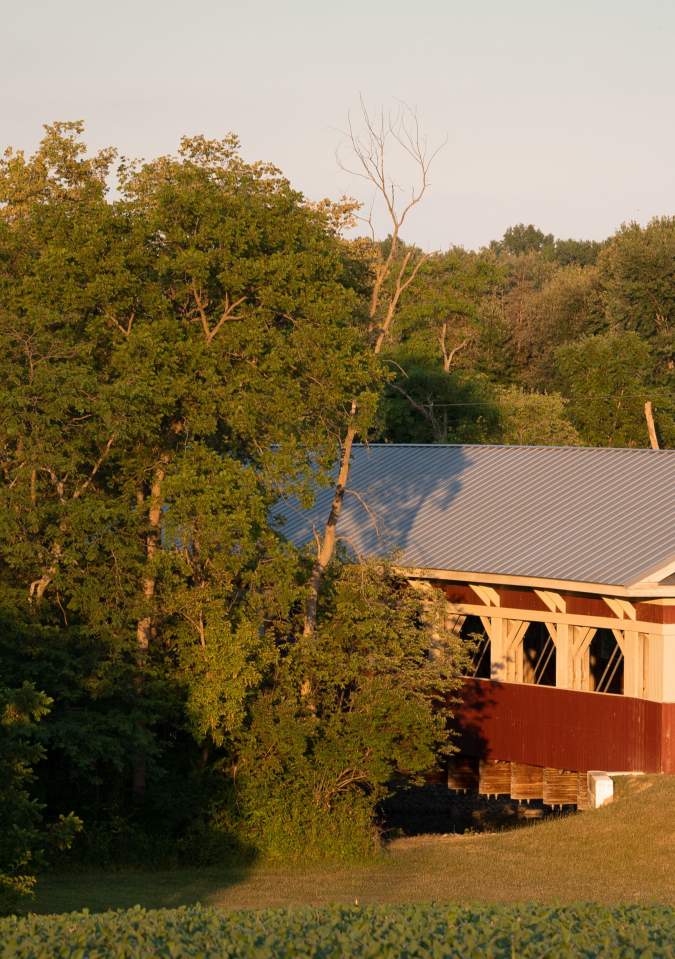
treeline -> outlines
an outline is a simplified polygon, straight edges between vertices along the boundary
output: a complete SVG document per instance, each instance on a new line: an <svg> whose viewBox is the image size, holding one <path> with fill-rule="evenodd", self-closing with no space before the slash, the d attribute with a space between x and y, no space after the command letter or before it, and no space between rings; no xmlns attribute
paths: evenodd
<svg viewBox="0 0 675 959"><path fill-rule="evenodd" d="M317 621L308 635L305 612L314 551L293 549L273 519L280 496L310 497L315 481L324 481L345 431L389 441L648 443L641 404L652 399L662 443L673 435L668 321L672 314L674 221L625 228L604 245L559 242L531 228L514 227L492 250L426 255L394 238L381 242L345 239L353 204L310 203L270 164L243 162L236 139L183 139L178 154L143 163L120 159L110 150L87 154L80 124L54 124L33 156L9 150L0 163L0 806L0 892L14 909L51 853L90 862L208 861L224 856L359 857L377 848L377 806L394 784L413 781L451 747L447 697L456 687L466 653L440 623L439 611L386 565L353 567L337 556L322 576ZM432 623L438 655L427 656Z"/></svg>
<svg viewBox="0 0 675 959"><path fill-rule="evenodd" d="M663 218L646 225L627 224L604 243L555 239L532 226L518 225L507 230L503 239L476 253L457 248L430 256L420 270L414 290L406 294L388 352L393 378L386 388L374 437L391 441L459 442L610 446L649 446L644 403L652 402L660 445L671 448L675 440L675 405L673 389L675 346L672 318L675 312L675 218Z"/></svg>

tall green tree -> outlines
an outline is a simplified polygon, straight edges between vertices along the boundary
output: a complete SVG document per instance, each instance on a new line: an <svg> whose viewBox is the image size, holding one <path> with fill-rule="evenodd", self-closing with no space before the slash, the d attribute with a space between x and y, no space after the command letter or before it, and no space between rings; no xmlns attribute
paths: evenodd
<svg viewBox="0 0 675 959"><path fill-rule="evenodd" d="M654 218L645 228L634 222L623 225L605 246L599 259L599 267L604 289L604 297L608 320L614 328L634 331L645 337L650 338L672 332L675 314L675 217Z"/></svg>
<svg viewBox="0 0 675 959"><path fill-rule="evenodd" d="M344 395L367 395L379 376L364 345L365 325L360 323L363 268L338 235L339 210L308 205L273 166L242 162L234 136L221 141L185 140L176 156L119 167L119 196L108 195L114 151L88 157L78 123L51 126L33 158L8 152L0 169L0 317L3 341L0 399L7 414L0 429L2 588L7 603L44 623L89 630L109 645L109 657L127 668L136 719L128 750L136 796L144 795L152 750L168 683L188 699L189 726L198 741L221 742L240 719L244 701L275 654L275 621L286 616L298 585L290 551L268 527L269 507L282 492L302 489L334 455L333 440L348 418Z"/></svg>
<svg viewBox="0 0 675 959"><path fill-rule="evenodd" d="M559 446L578 445L582 442L577 431L570 421L566 408L567 402L558 392L546 393L530 392L517 387L507 387L497 390L498 430L500 442L509 445L554 445Z"/></svg>
<svg viewBox="0 0 675 959"><path fill-rule="evenodd" d="M521 375L522 381L539 389L547 389L552 380L555 365L554 352L557 346L584 336L605 332L607 325L603 310L601 285L596 268L573 265L556 269L528 299L522 322L519 328L519 341L521 348L521 356L527 357L527 365Z"/></svg>
<svg viewBox="0 0 675 959"><path fill-rule="evenodd" d="M586 443L595 446L649 446L649 440L644 414L644 401L652 400L662 441L669 447L675 438L674 404L671 393L655 385L653 358L649 344L633 331L587 336L558 348L556 352L558 384L568 400L569 416Z"/></svg>
<svg viewBox="0 0 675 959"><path fill-rule="evenodd" d="M654 218L645 228L635 223L624 224L606 245L599 260L599 268L604 290L603 295L607 319L613 330L633 330L648 340L652 348L659 385L672 392L675 365L675 217Z"/></svg>
<svg viewBox="0 0 675 959"><path fill-rule="evenodd" d="M540 253L546 251L552 252L554 247L554 236L550 234L544 234L543 231L531 224L519 223L507 229L500 241L493 241L490 245L495 252L516 256L531 253Z"/></svg>
<svg viewBox="0 0 675 959"><path fill-rule="evenodd" d="M400 307L395 332L387 346L386 354L400 363L400 357L413 356L439 366L447 373L455 369L475 366L481 353L481 347L484 335L480 306L482 299L496 290L504 276L493 256L472 253L456 247L442 254L435 254L427 259L421 269L413 292L403 298Z"/></svg>

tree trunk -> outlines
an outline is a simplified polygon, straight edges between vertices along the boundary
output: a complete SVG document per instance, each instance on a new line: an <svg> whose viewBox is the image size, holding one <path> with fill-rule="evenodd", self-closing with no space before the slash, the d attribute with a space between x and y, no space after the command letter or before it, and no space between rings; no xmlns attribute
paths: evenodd
<svg viewBox="0 0 675 959"><path fill-rule="evenodd" d="M369 310L369 331L374 335L373 354L379 355L390 332L401 297L411 284L428 256L424 253L415 259L413 248L405 252L395 277L393 288L385 305L381 300L386 281L392 273L399 244L399 233L410 211L420 203L429 185L428 175L431 164L438 150L428 154L425 139L421 134L417 114L406 107L412 125L406 126L405 118L400 114L397 119L385 121L383 112L379 123L373 121L361 99L362 114L366 130L364 140L355 133L349 120L349 139L353 155L359 168L359 175L370 181L385 204L390 223L389 252L375 267ZM355 418L357 403L353 399L350 420L342 450L339 472L328 519L321 537L317 536L317 554L310 578L305 610L303 637L311 637L316 630L318 601L324 572L334 553L337 537L337 524L342 508L348 480L352 447L356 435ZM396 181L389 176L386 155L388 137L398 144L417 167L417 185L413 184L408 199L398 205ZM372 218L367 217L373 240L375 236ZM381 323L375 322L378 315L382 316ZM303 696L308 692L303 683Z"/></svg>
<svg viewBox="0 0 675 959"><path fill-rule="evenodd" d="M349 472L352 448L356 433L356 429L352 422L348 428L343 447L339 470L330 511L323 535L319 543L316 557L308 585L309 591L306 604L303 637L313 636L316 628L319 594L324 572L334 553L336 542L338 520L342 509ZM356 402L353 400L350 415L353 420L356 413Z"/></svg>
<svg viewBox="0 0 675 959"><path fill-rule="evenodd" d="M352 400L350 416L351 421L344 442L339 472L329 515L323 535L318 541L317 557L314 563L310 578L308 596L306 601L303 634L305 638L313 636L316 628L319 595L324 572L334 553L337 536L337 523L341 512L349 474L352 447L357 431L353 423L357 408L356 400ZM373 348L373 354L378 357L390 332L401 296L413 281L427 256L423 255L414 263L406 280L404 277L411 255L409 251L404 257L396 278L395 287L384 311L383 321L379 326ZM397 230L392 240L392 245L384 274L378 271L370 306L370 321L374 322L380 303L379 297L382 283L386 277L395 249Z"/></svg>
<svg viewBox="0 0 675 959"><path fill-rule="evenodd" d="M154 562L160 543L161 498L162 484L166 474L168 456L164 454L155 470L150 491L150 498L148 514L149 528L146 538L146 571L142 583L142 592L146 613L138 620L136 632L137 656L136 692L139 697L143 696L144 678L147 657L154 630L154 625L151 608L155 593L156 580L154 568ZM143 799L146 791L147 763L144 750L139 749L134 758L132 784L133 797L139 802ZM137 496L139 507L145 505L145 494L139 489Z"/></svg>

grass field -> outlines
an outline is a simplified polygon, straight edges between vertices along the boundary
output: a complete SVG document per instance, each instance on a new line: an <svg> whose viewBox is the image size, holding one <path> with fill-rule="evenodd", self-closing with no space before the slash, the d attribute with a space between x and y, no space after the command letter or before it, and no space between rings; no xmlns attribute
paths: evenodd
<svg viewBox="0 0 675 959"><path fill-rule="evenodd" d="M493 834L419 837L394 841L381 862L361 867L288 869L260 865L249 869L221 867L148 872L136 871L102 872L44 876L34 908L36 912L61 912L88 908L93 911L140 905L151 908L203 903L225 909L260 908L303 905L396 903L425 901L570 903L583 901L603 903L675 903L675 777L642 777L620 783L620 797L611 807Z"/></svg>

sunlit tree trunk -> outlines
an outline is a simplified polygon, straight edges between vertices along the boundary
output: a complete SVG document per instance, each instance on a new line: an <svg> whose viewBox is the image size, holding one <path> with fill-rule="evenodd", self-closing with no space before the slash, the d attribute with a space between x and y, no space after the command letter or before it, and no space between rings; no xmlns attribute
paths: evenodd
<svg viewBox="0 0 675 959"><path fill-rule="evenodd" d="M162 502L162 484L166 475L168 455L163 454L153 474L148 505L148 518L149 528L145 538L146 569L142 582L142 590L144 613L138 621L136 631L137 660L136 691L140 698L143 694L146 664L154 629L152 609L155 594L156 582L155 564L157 552L160 546L160 529ZM139 748L134 758L132 790L135 798L140 801L145 796L147 773L147 760L144 750ZM140 510L146 507L146 496L143 490L139 489L136 499Z"/></svg>
<svg viewBox="0 0 675 959"><path fill-rule="evenodd" d="M390 245L388 253L375 267L369 307L369 328L373 336L373 354L378 356L390 336L401 297L414 281L427 257L407 250L396 270L396 255L399 249L400 231L409 213L421 200L428 188L428 173L437 150L429 154L416 114L405 107L395 116L380 114L379 119L371 118L362 100L361 109L364 132L362 136L355 132L349 119L347 140L355 170L341 164L342 168L368 181L384 203L390 224ZM322 534L317 535L317 552L308 585L303 634L306 638L312 636L316 629L319 597L324 573L334 554L337 541L337 525L343 506L349 475L352 449L357 433L355 421L358 405L353 399L347 429L341 448L341 456L331 507ZM412 188L407 201L399 202L396 183L388 173L389 152L392 145L398 145L415 165L418 181ZM370 215L366 220L375 243L373 220ZM385 295L387 281L393 278L393 288Z"/></svg>

